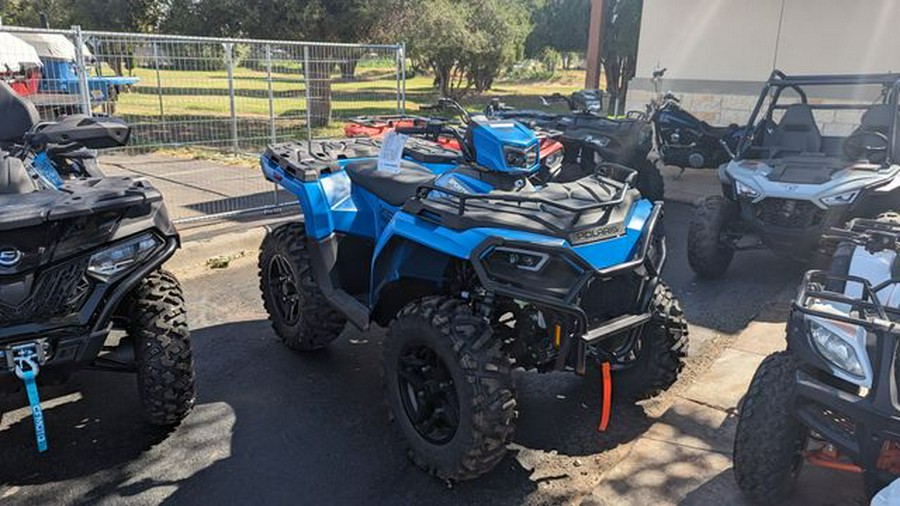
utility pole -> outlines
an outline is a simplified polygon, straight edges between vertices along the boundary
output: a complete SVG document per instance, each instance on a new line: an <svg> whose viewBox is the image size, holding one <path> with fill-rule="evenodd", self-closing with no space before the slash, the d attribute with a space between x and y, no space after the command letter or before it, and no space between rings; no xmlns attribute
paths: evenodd
<svg viewBox="0 0 900 506"><path fill-rule="evenodd" d="M604 0L591 0L591 8L587 54L586 61L587 70L585 80L585 89L599 89L600 75L600 55L603 19L603 14Z"/></svg>

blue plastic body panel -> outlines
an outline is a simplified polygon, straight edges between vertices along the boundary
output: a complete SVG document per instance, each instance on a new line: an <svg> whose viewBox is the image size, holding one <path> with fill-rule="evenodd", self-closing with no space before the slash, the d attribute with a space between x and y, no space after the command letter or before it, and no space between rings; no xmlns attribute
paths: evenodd
<svg viewBox="0 0 900 506"><path fill-rule="evenodd" d="M408 276L440 282L445 268L452 259L468 261L476 249L488 239L497 238L510 242L526 243L571 250L595 269L605 269L631 260L637 252L644 226L654 206L647 200L636 201L626 219L625 234L603 241L572 247L565 239L512 229L486 227L455 230L407 213L387 204L365 189L353 186L346 172L339 170L329 174L321 174L317 180L309 182L298 181L264 155L261 159L262 169L267 178L276 182L296 196L303 211L307 236L316 240L322 240L335 233L350 235L371 239L374 249L371 261L370 291L368 298L370 309L377 301L380 290L392 281ZM447 174L446 178L459 178L467 185L484 183L459 174ZM342 169L350 160L337 161Z"/></svg>
<svg viewBox="0 0 900 506"><path fill-rule="evenodd" d="M481 166L504 172L530 173L538 170L540 165L539 154L539 140L533 132L522 124L512 120L482 121L471 127L472 143L475 149L477 163ZM526 169L507 166L503 146L513 146L523 149L534 149L537 156L534 164Z"/></svg>

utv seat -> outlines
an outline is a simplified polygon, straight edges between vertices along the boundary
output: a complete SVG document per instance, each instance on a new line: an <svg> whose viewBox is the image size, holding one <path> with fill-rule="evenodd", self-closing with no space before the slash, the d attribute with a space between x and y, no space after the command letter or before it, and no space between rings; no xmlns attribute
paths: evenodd
<svg viewBox="0 0 900 506"><path fill-rule="evenodd" d="M870 107L862 116L860 122L860 126L854 130L853 135L861 133L880 133L886 136L890 139L890 134L893 120L894 108L888 104L878 104ZM900 146L900 128L898 128L895 142L895 146ZM897 121L900 127L900 116ZM857 156L861 155L862 153L857 154Z"/></svg>
<svg viewBox="0 0 900 506"><path fill-rule="evenodd" d="M0 111L3 111L3 121L0 121L0 144L9 144L21 142L25 134L41 120L36 108L30 101L21 97L4 82L0 81Z"/></svg>
<svg viewBox="0 0 900 506"><path fill-rule="evenodd" d="M763 142L763 147L771 149L775 152L804 153L813 153L821 151L822 137L810 107L805 104L795 104L787 107L781 120L770 135L766 136Z"/></svg>
<svg viewBox="0 0 900 506"><path fill-rule="evenodd" d="M424 185L432 184L437 177L424 166L402 159L399 172L395 173L377 169L377 158L351 162L346 165L345 169L352 183L360 186L393 206L398 207L415 195L418 188Z"/></svg>

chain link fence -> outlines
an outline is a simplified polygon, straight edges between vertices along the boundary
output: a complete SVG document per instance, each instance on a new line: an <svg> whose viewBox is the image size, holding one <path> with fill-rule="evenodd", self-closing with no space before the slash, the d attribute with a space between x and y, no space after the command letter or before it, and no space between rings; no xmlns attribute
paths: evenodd
<svg viewBox="0 0 900 506"><path fill-rule="evenodd" d="M67 31L0 26L0 77L37 106L43 120L52 120L64 113L109 114L123 118L133 127L129 147L104 154L112 163L112 173L133 172L149 177L165 194L176 221L205 220L270 209L284 201L258 174L246 166L214 165L193 160L167 160L152 152L191 149L257 154L268 142L342 136L344 120L359 115L402 114L405 108L405 58L403 45L369 45L214 38L88 31L75 27Z"/></svg>

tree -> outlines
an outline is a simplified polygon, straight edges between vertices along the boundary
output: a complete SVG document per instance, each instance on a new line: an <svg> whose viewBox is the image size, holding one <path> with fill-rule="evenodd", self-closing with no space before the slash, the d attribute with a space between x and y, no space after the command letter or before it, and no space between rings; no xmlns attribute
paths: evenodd
<svg viewBox="0 0 900 506"><path fill-rule="evenodd" d="M624 112L629 81L635 76L638 44L643 0L605 0L606 4L604 10L604 22L601 34L602 38L601 49L601 61L606 77L606 90L618 101L618 107L613 106L609 108Z"/></svg>
<svg viewBox="0 0 900 506"><path fill-rule="evenodd" d="M472 91L482 92L490 89L499 72L522 53L525 38L530 28L529 13L521 0L427 0L421 1L395 0L388 2L384 8L389 14L390 20L382 23L381 38L406 41L409 56L413 61L414 68L429 70L434 73L436 86L444 96L461 97Z"/></svg>
<svg viewBox="0 0 900 506"><path fill-rule="evenodd" d="M606 91L617 98L620 106L619 110L623 110L629 81L634 77L643 0L605 0L600 59L606 76ZM526 53L532 56L538 55L544 47L551 47L561 52L584 51L587 46L591 6L590 0L550 0L534 14L535 27L526 40Z"/></svg>

